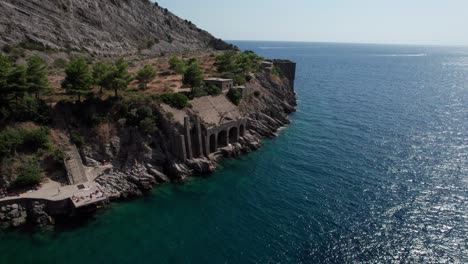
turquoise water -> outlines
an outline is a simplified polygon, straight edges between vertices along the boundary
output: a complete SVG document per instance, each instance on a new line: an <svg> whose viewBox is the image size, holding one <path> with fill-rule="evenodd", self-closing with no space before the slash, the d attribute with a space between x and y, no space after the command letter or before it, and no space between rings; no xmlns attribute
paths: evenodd
<svg viewBox="0 0 468 264"><path fill-rule="evenodd" d="M224 161L219 171L208 179L194 179L183 185L166 185L144 198L130 202L114 204L90 219L68 226L57 227L55 231L32 233L20 230L0 234L0 263L349 263L353 262L380 263L468 263L468 50L462 48L336 44L258 42L236 42L241 48L254 50L265 57L293 59L298 63L297 90L299 101L298 112L291 116L292 124L276 139L266 141L262 149L240 159Z"/></svg>

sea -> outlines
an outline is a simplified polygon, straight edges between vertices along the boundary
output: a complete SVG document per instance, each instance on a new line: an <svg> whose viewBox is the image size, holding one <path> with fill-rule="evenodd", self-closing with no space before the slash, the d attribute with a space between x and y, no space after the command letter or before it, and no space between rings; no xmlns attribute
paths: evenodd
<svg viewBox="0 0 468 264"><path fill-rule="evenodd" d="M283 58L297 62L296 90L298 101L297 112L290 116L291 124L274 139L265 140L260 150L238 159L225 160L211 177L191 179L184 184L166 184L143 198L127 202L115 203L91 216L58 226L51 230L35 231L28 230L0 231L0 263L65 263L69 264L138 263L468 263L468 48L460 47L314 43L233 41L240 49L254 51L266 58Z"/></svg>

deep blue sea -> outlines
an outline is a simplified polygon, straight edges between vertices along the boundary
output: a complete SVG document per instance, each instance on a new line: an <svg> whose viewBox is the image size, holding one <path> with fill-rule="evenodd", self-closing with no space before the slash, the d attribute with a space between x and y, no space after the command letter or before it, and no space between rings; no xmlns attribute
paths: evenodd
<svg viewBox="0 0 468 264"><path fill-rule="evenodd" d="M150 196L130 202L114 204L87 221L75 225L37 233L16 231L0 233L0 263L231 263L468 263L468 48L342 44L261 42L234 42L241 48L255 51L266 58L286 58L297 62L297 81L298 111L291 116L292 124L275 139L265 141L263 149L237 160L226 160L212 178L191 180L183 185L169 185L156 189Z"/></svg>

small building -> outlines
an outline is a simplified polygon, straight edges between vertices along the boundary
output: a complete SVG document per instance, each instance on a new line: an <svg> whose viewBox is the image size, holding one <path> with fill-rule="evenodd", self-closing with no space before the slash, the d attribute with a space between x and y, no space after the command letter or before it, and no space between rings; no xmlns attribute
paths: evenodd
<svg viewBox="0 0 468 264"><path fill-rule="evenodd" d="M248 95L248 88L247 90L246 86L235 86L234 89L236 89L240 91L241 91L243 97L247 97Z"/></svg>
<svg viewBox="0 0 468 264"><path fill-rule="evenodd" d="M204 81L207 86L214 85L221 89L221 90L223 93L227 93L234 85L234 83L232 79L214 78L208 78L204 80Z"/></svg>
<svg viewBox="0 0 468 264"><path fill-rule="evenodd" d="M272 72L273 68L273 62L269 61L263 61L261 64L264 70L268 72Z"/></svg>

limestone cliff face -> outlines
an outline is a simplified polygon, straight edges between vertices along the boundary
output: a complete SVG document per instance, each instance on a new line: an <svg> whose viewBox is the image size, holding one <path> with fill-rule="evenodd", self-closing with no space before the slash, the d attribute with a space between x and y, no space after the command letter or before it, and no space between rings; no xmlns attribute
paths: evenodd
<svg viewBox="0 0 468 264"><path fill-rule="evenodd" d="M232 46L214 37L207 32L198 28L193 24L176 16L167 10L147 0L7 0L1 0L0 5L0 47L6 44L13 45L23 42L31 42L45 46L52 49L82 51L99 55L117 55L134 53L139 49L149 48L155 52L173 52L189 50L197 50L210 48L222 50L232 48Z"/></svg>

